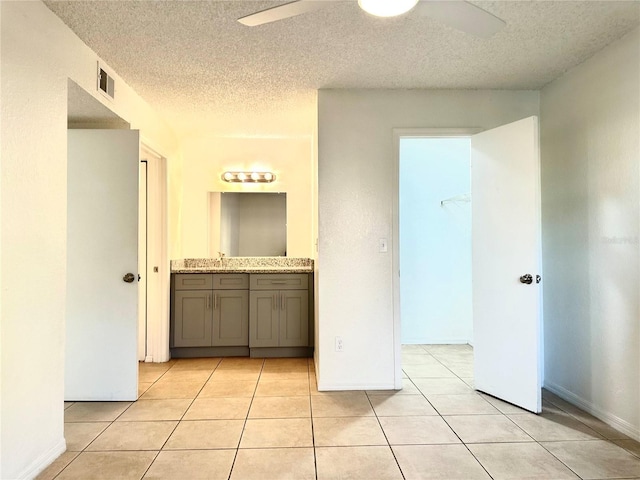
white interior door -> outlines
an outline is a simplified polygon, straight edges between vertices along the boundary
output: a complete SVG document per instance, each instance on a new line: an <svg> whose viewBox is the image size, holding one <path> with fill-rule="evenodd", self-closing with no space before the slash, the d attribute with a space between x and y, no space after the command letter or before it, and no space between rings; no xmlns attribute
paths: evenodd
<svg viewBox="0 0 640 480"><path fill-rule="evenodd" d="M536 413L541 411L542 353L541 338L541 299L540 286L536 282L536 275L541 275L540 192L538 117L531 117L475 135L471 138L472 242L472 264L475 382L476 389ZM532 275L532 284L521 283L520 276Z"/></svg>
<svg viewBox="0 0 640 480"><path fill-rule="evenodd" d="M65 363L65 400L135 400L137 396L137 312L138 290L137 282L138 228L138 192L139 132L130 130L68 130L67 301ZM123 280L128 273L134 277L129 284Z"/></svg>

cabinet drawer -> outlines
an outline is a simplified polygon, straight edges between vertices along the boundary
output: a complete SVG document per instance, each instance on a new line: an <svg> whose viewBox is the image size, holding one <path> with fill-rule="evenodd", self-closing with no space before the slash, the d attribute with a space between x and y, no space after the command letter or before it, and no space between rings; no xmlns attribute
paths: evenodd
<svg viewBox="0 0 640 480"><path fill-rule="evenodd" d="M213 274L175 274L174 279L174 286L175 290L209 290L213 289Z"/></svg>
<svg viewBox="0 0 640 480"><path fill-rule="evenodd" d="M250 274L250 290L308 290L308 274L277 274Z"/></svg>
<svg viewBox="0 0 640 480"><path fill-rule="evenodd" d="M249 288L249 274L230 274L213 274L213 289L224 289L243 290Z"/></svg>

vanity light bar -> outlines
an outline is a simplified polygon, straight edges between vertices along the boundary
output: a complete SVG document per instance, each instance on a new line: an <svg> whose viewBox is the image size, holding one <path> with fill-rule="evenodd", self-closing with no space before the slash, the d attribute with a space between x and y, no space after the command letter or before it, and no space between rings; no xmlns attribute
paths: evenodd
<svg viewBox="0 0 640 480"><path fill-rule="evenodd" d="M226 171L221 176L222 180L233 183L269 183L274 182L276 178L275 174L268 172L236 172Z"/></svg>

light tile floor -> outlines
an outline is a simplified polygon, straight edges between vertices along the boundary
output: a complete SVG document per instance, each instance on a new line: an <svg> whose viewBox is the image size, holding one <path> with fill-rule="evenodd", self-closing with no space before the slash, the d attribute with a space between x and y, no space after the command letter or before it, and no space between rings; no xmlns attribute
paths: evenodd
<svg viewBox="0 0 640 480"><path fill-rule="evenodd" d="M163 364L140 364L140 398L137 402L87 403L65 403L65 434L69 450L37 478L43 479L179 479L264 480L287 479L365 479L370 480L403 479L471 480L476 479L640 479L640 444L554 395L544 391L544 413L537 416L473 390L473 354L470 346L404 345L403 350L404 387L402 391L318 392L313 364L309 359L259 359L237 358L176 360Z"/></svg>

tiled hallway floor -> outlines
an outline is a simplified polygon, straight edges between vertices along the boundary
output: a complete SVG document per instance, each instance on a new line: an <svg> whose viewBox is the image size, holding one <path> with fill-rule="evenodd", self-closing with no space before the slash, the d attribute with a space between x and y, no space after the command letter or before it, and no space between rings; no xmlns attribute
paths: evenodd
<svg viewBox="0 0 640 480"><path fill-rule="evenodd" d="M640 444L562 400L544 392L544 414L537 416L473 391L473 354L470 346L403 346L404 390L395 393L378 391L331 393L318 392L312 361L305 359L243 359L237 358L178 360L163 364L140 364L140 399L136 402L92 403L65 403L65 433L68 449L39 479L175 479L184 480L207 479L243 480L308 479L443 479L640 479Z"/></svg>

